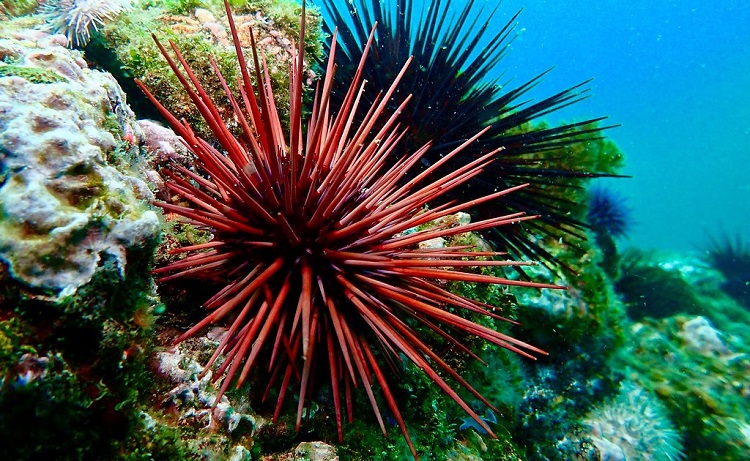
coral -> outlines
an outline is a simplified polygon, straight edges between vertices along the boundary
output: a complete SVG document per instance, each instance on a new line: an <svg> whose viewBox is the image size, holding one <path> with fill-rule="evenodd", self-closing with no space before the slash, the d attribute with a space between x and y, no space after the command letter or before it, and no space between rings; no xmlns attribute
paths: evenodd
<svg viewBox="0 0 750 461"><path fill-rule="evenodd" d="M625 381L620 392L613 400L598 407L585 418L583 424L588 428L590 436L599 450L601 460L644 461L676 461L685 458L680 434L670 421L665 407L657 399L642 388Z"/></svg>
<svg viewBox="0 0 750 461"><path fill-rule="evenodd" d="M85 47L91 39L92 31L96 31L107 22L111 22L117 15L131 7L131 0L47 0L42 3L40 10L45 19L46 25L45 29L54 33L58 33L66 36L70 47Z"/></svg>
<svg viewBox="0 0 750 461"><path fill-rule="evenodd" d="M8 263L12 277L30 286L46 290L56 295L70 294L90 280L105 255L113 256L123 275L126 271L128 252L151 246L159 234L159 222L155 213L147 209L142 200L152 198L149 190L141 180L125 174L106 164L106 159L116 148L125 129L134 124L132 113L123 109L125 96L111 76L88 68L77 53L49 43L53 37L22 41L17 33L14 66L35 71L0 77L0 151L3 157L0 188L0 258ZM42 82L30 77L46 71L64 77L64 81ZM108 125L109 119L122 121Z"/></svg>
<svg viewBox="0 0 750 461"><path fill-rule="evenodd" d="M536 241L528 237L528 230L555 240L581 237L585 226L580 217L581 202L573 199L584 178L614 174L622 158L611 142L602 142L599 119L550 127L539 121L542 116L586 98L585 82L533 103L526 101L526 93L540 82L547 71L515 88L507 89L495 75L513 37L517 14L503 26L498 24L498 7L473 1L463 2L461 7L451 9L449 1L417 2L409 0L323 0L321 4L325 29L329 34L338 26L338 44L344 55L335 72L338 82L349 82L360 59L369 28L377 20L378 28L373 51L368 57L364 77L379 90L384 90L409 56L414 56L415 67L404 78L399 94L413 94L413 103L403 111L402 119L411 127L410 136L394 154L397 159L407 157L428 140L432 147L421 160L423 166L435 164L467 136L489 126L489 130L480 141L466 148L462 154L438 167L435 175L445 174L493 149L504 147L497 154L496 161L475 178L452 190L444 199L470 200L494 191L525 183L531 184L519 193L477 206L472 211L473 218L480 220L496 215L522 211L540 215L539 219L516 228L485 232L485 236L499 248L538 260L559 263ZM334 95L335 104L341 104L342 95ZM394 107L400 102L395 97L390 103Z"/></svg>
<svg viewBox="0 0 750 461"><path fill-rule="evenodd" d="M750 309L750 245L742 239L741 235L736 235L734 239L726 235L720 239L711 239L711 247L707 250L709 263L724 276L725 280L721 288L739 303Z"/></svg>
<svg viewBox="0 0 750 461"><path fill-rule="evenodd" d="M212 231L212 241L174 250L185 257L155 270L160 282L195 277L223 284L205 304L211 313L174 340L179 343L232 312L229 330L205 367L220 363L216 375L224 379L218 396L222 396L236 376L238 387L261 368L271 371L259 377L276 398L274 421L279 419L292 378L298 384L296 430L300 430L303 415L314 411L311 402L321 383L329 387L334 404L338 434L342 440L342 395L352 420L352 388L362 386L385 435L384 413L371 387L376 380L390 416L401 430L412 454L418 456L382 365L394 364L402 354L490 434L494 433L439 374L439 369L495 411L428 343L437 334L470 356L461 338L474 337L529 357L544 351L457 314L501 319L489 305L447 292L440 280L546 288L560 287L474 273L466 267L514 267L525 263L494 259L496 252L467 252L469 245L419 249L419 243L527 220L520 213L452 226L441 224L425 230L408 231L519 189L500 190L472 201L425 210L423 205L484 170L496 152L490 152L438 179L424 180L440 163L401 186L397 182L417 163L425 148L395 166L387 166L386 159L404 133L384 107L398 84L398 77L379 104L374 104L361 125L351 125L350 116L356 109L361 78L349 82L347 102L334 117L327 102L333 89L331 72L318 92L309 125L302 118L302 88L305 75L301 56L295 57L291 75L290 132L285 140L265 64L260 66L255 48L252 57L260 90L257 94L246 69L244 57L231 14L227 10L242 75L242 96L234 96L214 64L214 68L243 131L240 140L232 135L209 96L175 47L173 59L158 40L159 48L214 134L214 139L226 155L201 138L160 104L144 83L136 81L197 158L196 167L201 175L178 165L166 173L172 181L166 184L180 202L155 202L158 206ZM445 156L446 162L482 135L482 131ZM390 120L381 130L370 131L381 116Z"/></svg>

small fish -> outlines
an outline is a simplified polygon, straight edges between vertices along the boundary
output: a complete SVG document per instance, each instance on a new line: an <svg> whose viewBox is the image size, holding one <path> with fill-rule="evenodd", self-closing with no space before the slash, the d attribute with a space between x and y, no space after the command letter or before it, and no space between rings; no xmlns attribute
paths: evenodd
<svg viewBox="0 0 750 461"><path fill-rule="evenodd" d="M470 417L464 419L462 424L459 429L463 431L472 428L479 434L483 435L488 433L485 429L481 427L477 421ZM484 416L480 416L482 420L489 425L490 424L497 424L496 414L491 410L487 409Z"/></svg>

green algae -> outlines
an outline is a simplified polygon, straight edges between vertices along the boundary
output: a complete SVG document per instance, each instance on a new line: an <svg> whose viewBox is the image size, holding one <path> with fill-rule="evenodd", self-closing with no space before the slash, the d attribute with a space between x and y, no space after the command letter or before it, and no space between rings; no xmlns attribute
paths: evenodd
<svg viewBox="0 0 750 461"><path fill-rule="evenodd" d="M11 64L6 64L4 65L0 65L0 78L13 76L22 78L32 83L39 84L48 84L55 83L66 82L69 80L50 69L30 66Z"/></svg>
<svg viewBox="0 0 750 461"><path fill-rule="evenodd" d="M113 75L129 95L129 101L134 111L142 118L162 118L134 83L134 79L139 78L159 100L168 109L179 119L184 118L199 135L210 139L212 134L158 49L152 37L153 33L165 46L170 39L176 44L217 107L235 134L240 135L239 125L231 117L232 109L221 84L214 72L208 57L212 57L234 94L238 96L237 78L239 74L234 49L228 44L216 43L216 38L203 29L192 14L196 7L207 8L227 30L223 4L217 1L195 2L174 1L156 5L152 8L134 10L103 27L99 36L93 38L86 50L87 58L96 62ZM266 1L262 2L238 2L234 10L235 16L242 14L262 14L268 26L295 41L299 35L299 19L301 11L300 5L287 1L277 2ZM276 54L270 51L262 54L268 65L277 107L283 125L288 124L289 96L289 66L281 61L283 53ZM308 7L306 31L306 60L314 61L322 55L322 38L320 14L314 9ZM245 48L245 54L250 57L250 50ZM255 38L262 41L262 36Z"/></svg>
<svg viewBox="0 0 750 461"><path fill-rule="evenodd" d="M700 302L695 292L689 283L682 278L678 271L664 268L648 253L631 250L624 254L620 260L618 270L619 275L615 282L615 289L621 295L630 319L637 321L645 317L662 318L680 313L697 314L701 311Z"/></svg>
<svg viewBox="0 0 750 461"><path fill-rule="evenodd" d="M615 366L625 370L643 387L656 394L668 408L670 417L683 432L687 459L711 459L730 461L745 459L750 445L750 412L747 405L750 386L747 381L747 372L750 368L750 335L746 327L750 319L750 313L720 290L722 279L719 274L698 259L685 257L675 260L668 255L655 254L650 256L652 263L669 269L673 277L681 277L691 293L687 298L672 298L685 310L691 309L687 303L698 302L700 317L683 313L670 317L656 319L647 317L629 326L629 341L616 357ZM697 324L703 325L699 331L688 326Z"/></svg>
<svg viewBox="0 0 750 461"><path fill-rule="evenodd" d="M750 362L744 355L725 357L699 354L685 349L678 334L688 318L683 316L658 320L648 320L634 326L631 334L633 341L622 353L619 358L623 365L632 370L642 386L653 391L669 409L670 416L684 432L685 450L688 459L710 459L732 461L744 459L750 444L750 440L741 434L750 427L750 416L747 405L746 396L750 389L745 381Z"/></svg>
<svg viewBox="0 0 750 461"><path fill-rule="evenodd" d="M15 17L30 14L37 8L38 0L4 0L0 5L0 20L2 20L3 15L10 17Z"/></svg>
<svg viewBox="0 0 750 461"><path fill-rule="evenodd" d="M0 430L17 442L4 448L10 459L112 459L116 452L124 458L141 447L128 444L149 436L141 434L139 410L147 405L156 383L148 365L152 341L149 318L156 304L151 291L151 279L146 269L154 245L130 253L127 274L123 274L112 259L104 258L99 269L90 282L71 295L58 300L44 296L5 277L2 281L4 295L2 315L6 320L0 321L0 363L3 367L4 382L0 387ZM5 306L15 306L7 311Z"/></svg>

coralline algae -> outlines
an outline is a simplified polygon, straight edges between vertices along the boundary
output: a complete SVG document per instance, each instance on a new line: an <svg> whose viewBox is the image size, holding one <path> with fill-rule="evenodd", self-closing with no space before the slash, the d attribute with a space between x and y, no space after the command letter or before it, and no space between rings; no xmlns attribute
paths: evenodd
<svg viewBox="0 0 750 461"><path fill-rule="evenodd" d="M26 30L0 38L0 57L7 67L9 62L17 69L29 69L37 72L4 72L0 78L0 258L8 264L12 277L28 285L59 295L70 294L90 280L104 254L111 255L124 275L127 251L147 246L159 233L159 218L144 204L152 197L145 183L108 165L106 159L116 148L124 130L138 129L131 112L124 103L125 97L115 80L108 74L89 69L78 52L67 50L57 37ZM37 75L40 70L63 78L47 80L29 79L28 75Z"/></svg>

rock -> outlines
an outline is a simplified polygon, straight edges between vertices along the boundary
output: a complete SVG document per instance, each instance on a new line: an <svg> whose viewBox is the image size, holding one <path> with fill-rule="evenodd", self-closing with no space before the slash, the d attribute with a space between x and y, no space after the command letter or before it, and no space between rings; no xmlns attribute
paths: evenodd
<svg viewBox="0 0 750 461"><path fill-rule="evenodd" d="M0 39L8 64L0 67L0 217L0 257L8 266L11 277L31 287L40 288L59 296L71 294L90 280L104 257L111 257L124 278L129 252L150 248L161 231L158 218L145 202L153 198L144 182L109 165L107 159L122 143L123 135L138 129L132 113L125 103L125 95L111 75L87 67L78 52L66 49L48 35L22 31Z"/></svg>
<svg viewBox="0 0 750 461"><path fill-rule="evenodd" d="M338 461L339 458L334 447L323 442L302 442L295 448L293 460L298 461Z"/></svg>
<svg viewBox="0 0 750 461"><path fill-rule="evenodd" d="M687 348L704 356L726 356L732 353L727 346L720 334L706 318L701 316L698 316L682 324L682 330L676 334L683 339Z"/></svg>
<svg viewBox="0 0 750 461"><path fill-rule="evenodd" d="M165 185L165 178L158 172L171 164L180 164L188 168L193 168L192 161L193 157L185 147L174 131L150 120L138 120L138 126L143 137L143 146L148 154L145 163L142 167L141 174L147 179L154 189L157 197L162 200L168 200L169 192Z"/></svg>
<svg viewBox="0 0 750 461"><path fill-rule="evenodd" d="M216 402L218 391L212 381L212 371L207 371L205 375L201 375L203 368L192 355L199 354L202 348L191 348L183 343L178 346L173 346L169 349L157 353L159 373L167 377L176 386L169 392L164 401L167 406L171 406L178 414L182 425L193 425L197 429L213 431L221 427L231 435L244 421L253 436L265 423L263 419L245 411L244 406L232 401L225 394ZM204 344L209 344L211 340L206 340Z"/></svg>

